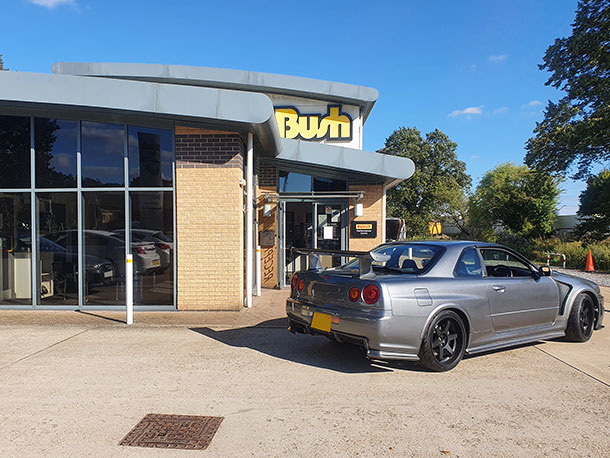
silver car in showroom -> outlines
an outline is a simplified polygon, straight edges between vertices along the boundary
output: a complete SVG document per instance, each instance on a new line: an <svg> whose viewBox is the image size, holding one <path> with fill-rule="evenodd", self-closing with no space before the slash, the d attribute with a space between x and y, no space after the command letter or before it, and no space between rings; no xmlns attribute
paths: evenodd
<svg viewBox="0 0 610 458"><path fill-rule="evenodd" d="M587 280L551 271L548 266L537 267L515 251L500 245L465 241L433 242L395 242L381 245L370 252L307 250L298 248L297 253L309 256L309 269L294 274L286 307L291 332L324 335L336 341L363 345L370 359L419 361L420 365L434 371L446 371L455 367L464 356L542 340L563 337L580 343L589 340L594 330L602 327L604 308L603 298L597 285ZM322 269L319 258L322 254L355 258L339 267Z"/></svg>

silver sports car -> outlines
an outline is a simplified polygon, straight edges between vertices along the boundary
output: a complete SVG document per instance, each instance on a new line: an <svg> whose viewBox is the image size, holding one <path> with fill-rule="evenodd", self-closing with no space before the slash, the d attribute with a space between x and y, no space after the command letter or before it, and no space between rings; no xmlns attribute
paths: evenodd
<svg viewBox="0 0 610 458"><path fill-rule="evenodd" d="M455 241L451 242L409 242L384 244L369 252L306 250L296 250L303 255L309 255L309 269L294 274L291 284L291 293L286 306L292 332L324 335L339 342L355 343L364 347L369 358L417 361L430 370L446 371L455 367L466 353L473 354L540 340L566 336L571 341L584 342L590 338L594 330L602 326L604 310L603 298L597 285L590 281L554 272L547 266L536 267L521 255L503 246L476 242ZM355 258L342 266L323 270L318 256L326 254Z"/></svg>

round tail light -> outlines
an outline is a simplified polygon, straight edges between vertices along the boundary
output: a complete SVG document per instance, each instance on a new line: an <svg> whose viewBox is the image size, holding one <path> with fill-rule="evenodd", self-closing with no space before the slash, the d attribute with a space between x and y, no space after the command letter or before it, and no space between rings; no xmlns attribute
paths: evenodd
<svg viewBox="0 0 610 458"><path fill-rule="evenodd" d="M297 273L293 274L291 281L291 289L294 290L295 290L297 286L298 278Z"/></svg>
<svg viewBox="0 0 610 458"><path fill-rule="evenodd" d="M368 304L373 304L377 302L380 298L380 291L378 287L378 286L371 284L372 285L367 285L363 290L363 297L364 301Z"/></svg>
<svg viewBox="0 0 610 458"><path fill-rule="evenodd" d="M300 279L298 283L298 291L301 292L304 288L305 284L304 279Z"/></svg>
<svg viewBox="0 0 610 458"><path fill-rule="evenodd" d="M353 302L357 302L359 300L360 296L360 290L356 287L351 287L348 293L349 300Z"/></svg>

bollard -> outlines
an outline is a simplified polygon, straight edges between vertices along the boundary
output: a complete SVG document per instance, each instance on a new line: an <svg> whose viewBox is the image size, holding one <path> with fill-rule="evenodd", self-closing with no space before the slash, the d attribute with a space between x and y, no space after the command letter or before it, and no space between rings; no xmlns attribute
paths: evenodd
<svg viewBox="0 0 610 458"><path fill-rule="evenodd" d="M126 258L125 278L126 286L126 321L127 325L133 325L133 254L128 254Z"/></svg>

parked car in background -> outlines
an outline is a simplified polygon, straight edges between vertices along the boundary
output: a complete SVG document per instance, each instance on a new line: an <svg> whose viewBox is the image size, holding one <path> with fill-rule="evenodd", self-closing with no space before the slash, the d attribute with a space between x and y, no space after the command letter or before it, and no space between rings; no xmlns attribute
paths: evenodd
<svg viewBox="0 0 610 458"><path fill-rule="evenodd" d="M153 242L160 259L160 267L159 272L165 272L172 264L174 245L173 240L161 231L146 229L132 229L131 232L132 241L143 242ZM124 239L124 230L112 231L123 239Z"/></svg>
<svg viewBox="0 0 610 458"><path fill-rule="evenodd" d="M324 335L336 341L360 344L365 348L369 357L375 359L398 359L416 361L435 372L453 369L464 356L545 339L564 337L577 342L588 341L594 330L603 326L604 300L597 285L590 281L551 271L548 266L537 267L518 253L500 245L464 241L434 242L398 242L381 245L370 252L332 252L336 255L356 257L353 261L332 269L321 270L317 256L330 253L319 250L297 250L310 256L310 270L295 273L292 279L290 296L287 300L286 309L292 332Z"/></svg>
<svg viewBox="0 0 610 458"><path fill-rule="evenodd" d="M42 269L52 274L55 288L58 292L71 293L78 291L78 259L77 252L69 250L46 237L39 237L39 244ZM84 266L86 273L86 279L87 285L109 284L115 281L117 274L111 261L95 256L88 255L84 257ZM16 250L20 250L31 251L31 241L30 237L23 237L18 240ZM45 254L52 255L47 265L45 265Z"/></svg>
<svg viewBox="0 0 610 458"><path fill-rule="evenodd" d="M123 278L125 274L125 241L121 236L109 231L95 230L85 230L83 234L83 243L87 254L108 260L112 263L114 270ZM154 244L150 242L139 242L135 241L131 243L131 251L133 255L134 265L134 273L141 275L148 275L159 269L161 266L160 258L156 251ZM77 230L70 230L47 235L49 239L62 246L68 250L73 252L77 252Z"/></svg>

